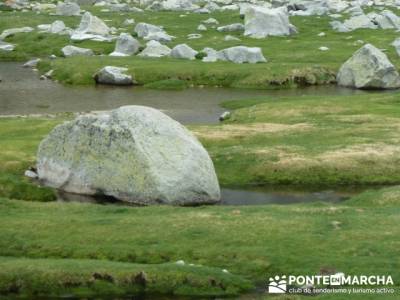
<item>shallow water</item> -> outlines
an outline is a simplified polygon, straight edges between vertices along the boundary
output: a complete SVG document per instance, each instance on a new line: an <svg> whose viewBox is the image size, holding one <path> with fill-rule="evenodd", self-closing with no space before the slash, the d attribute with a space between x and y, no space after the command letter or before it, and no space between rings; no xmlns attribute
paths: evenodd
<svg viewBox="0 0 400 300"><path fill-rule="evenodd" d="M22 68L22 63L10 62L0 62L0 103L0 115L9 115L40 114L68 112L78 112L102 110L108 110L125 105L141 105L150 106L161 110L183 124L207 124L218 123L219 115L226 110L220 107L221 102L229 100L238 100L268 96L273 97L310 95L331 95L365 93L361 91L333 86L317 87L311 87L303 89L273 90L230 89L224 88L194 88L181 91L168 91L150 90L139 87L86 86L64 86L49 80L40 80L38 73L28 68Z"/></svg>
<svg viewBox="0 0 400 300"><path fill-rule="evenodd" d="M352 89L340 88L335 86L313 87L302 89L278 90L264 90L213 88L195 88L182 91L166 91L150 90L138 87L86 86L64 86L49 80L40 80L38 73L28 68L23 68L22 63L10 62L0 62L0 115L47 114L65 112L77 112L107 110L119 107L123 105L146 105L162 110L175 119L185 124L207 124L218 123L218 117L225 110L219 106L224 101L263 97L274 97L310 95L346 95L366 92ZM252 188L250 189L222 189L222 205L250 205L273 204L288 204L304 202L323 201L333 203L343 201L356 193L356 191L333 191L327 190L314 192L274 190L263 188ZM109 198L97 198L63 193L59 195L59 201L72 201L102 203L116 203Z"/></svg>
<svg viewBox="0 0 400 300"><path fill-rule="evenodd" d="M218 205L256 205L279 204L283 205L301 203L321 202L338 203L344 201L364 190L357 187L357 189L353 188L334 190L304 191L297 190L263 188L261 187L253 187L255 188L235 189L221 188L221 203ZM99 204L106 204L129 205L129 204L119 201L111 197L95 197L58 192L58 202L75 202Z"/></svg>

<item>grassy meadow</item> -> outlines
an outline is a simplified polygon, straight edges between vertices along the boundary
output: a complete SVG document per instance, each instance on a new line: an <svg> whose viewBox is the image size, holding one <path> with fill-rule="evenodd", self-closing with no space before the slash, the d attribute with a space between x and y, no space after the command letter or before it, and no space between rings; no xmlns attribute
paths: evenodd
<svg viewBox="0 0 400 300"><path fill-rule="evenodd" d="M24 171L34 166L38 144L58 124L74 117L70 114L59 114L52 116L0 117L0 273L0 299L32 299L77 297L91 299L114 299L147 295L148 299L228 298L243 299L301 300L311 298L300 295L270 296L264 293L269 277L279 274L297 275L342 272L348 275L373 274L390 275L394 278L396 294L392 295L317 295L311 299L397 299L400 290L399 229L400 213L400 93L392 92L337 96L302 96L286 98L265 97L224 103L224 107L233 113L230 118L218 125L192 125L188 128L198 137L210 154L222 187L240 187L263 186L311 189L351 187L363 187L367 190L341 203L320 202L286 205L174 207L166 206L136 207L113 204L103 205L58 202L56 192L24 177ZM85 8L122 32L122 22L127 19L165 26L166 32L177 37L168 46L185 43L198 50L211 46L217 50L238 45L261 47L268 63L236 65L228 62L207 63L166 58L148 59L137 57L108 57L114 48L114 43L88 41L72 43L67 36L35 32L10 36L6 41L17 45L14 52L0 52L0 61L25 61L36 56L43 59L38 67L41 73L54 69L53 79L65 84L78 85L94 84L92 74L104 65L126 66L138 83L152 89L180 90L193 86L218 86L238 88L280 89L300 86L334 83L337 69L362 45L361 40L384 49L396 67L400 68L400 59L391 44L398 34L392 30L359 30L347 33L336 33L331 30L328 17L292 17L291 21L299 30L299 34L288 37L273 37L261 40L246 38L237 33L221 33L210 26L201 39L187 40L188 34L197 32L196 27L211 16L219 21L221 26L242 21L237 12L213 13L209 15L170 12L119 13L101 12L100 8ZM0 15L0 32L7 28L40 25L62 19L68 27L76 28L81 17L52 16L44 13L2 11ZM92 49L98 56L61 58L61 48L69 44ZM241 42L223 41L226 34L239 37ZM134 24L123 29L133 34ZM317 50L322 46L330 47L329 52ZM59 58L48 59L53 54ZM317 36L324 31L326 36Z"/></svg>
<svg viewBox="0 0 400 300"><path fill-rule="evenodd" d="M123 21L131 17L137 22L145 22L163 26L168 33L177 38L166 44L171 48L178 44L185 43L199 51L206 47L211 47L219 50L229 47L241 45L252 47L261 47L264 55L268 59L268 63L239 65L228 62L204 63L198 60L190 61L168 58L154 59L134 57L119 58L106 56L114 50L115 43L88 41L71 43L68 36L36 32L17 34L5 40L18 45L13 52L0 52L0 60L26 60L33 57L41 57L45 59L38 67L43 72L53 69L55 79L66 84L94 84L92 76L99 68L108 65L125 66L140 85L153 84L148 87L182 88L182 84L176 85L176 80L184 81L189 86L218 86L244 88L272 89L308 85L334 83L337 69L363 44L359 41L371 43L379 48L386 49L386 53L394 64L399 67L400 61L394 47L390 45L397 36L395 30L358 30L347 33L337 33L332 30L329 23L332 19L328 17L291 17L291 22L299 29L299 34L288 37L271 37L260 40L245 37L239 32L223 33L209 26L206 32L198 32L197 27L201 22L211 17L218 19L220 26L242 22L237 12L229 12L206 14L184 14L177 12L113 13L101 12L100 8L87 8L87 9L121 32L132 32L135 25L123 26ZM68 27L75 28L80 23L80 17L66 17L30 12L21 13L3 12L0 19L0 31L10 27L35 26L52 22L56 20L63 20ZM51 55L62 56L61 48L68 44L91 49L100 57L84 57L60 58L53 60L45 60ZM204 36L199 39L187 40L187 34L200 33ZM224 36L228 34L238 37L242 41L224 41ZM319 51L320 46L330 47L330 51ZM325 32L327 36L317 36L321 32ZM144 47L146 41L141 41Z"/></svg>
<svg viewBox="0 0 400 300"><path fill-rule="evenodd" d="M255 288L264 287L267 277L276 274L317 274L327 269L352 274L391 274L397 286L399 275L398 234L400 188L394 187L363 193L345 202L336 204L320 203L256 206L215 206L188 208L162 206L148 207L134 207L52 202L55 193L23 178L23 171L34 164L37 146L41 139L57 124L71 118L68 114L50 118L0 118L0 166L3 179L0 183L0 258L0 294L10 295L16 288L18 295L41 294L47 289L54 293L71 293L75 295L122 295L146 293L150 294L224 296L252 293ZM399 184L400 176L397 169L399 136L397 132L399 124L398 93L372 94L350 96L304 97L281 99L259 99L224 103L234 112L231 119L218 126L191 126L190 128L202 141L214 160L222 186L271 185L333 186L348 183L354 185ZM150 283L127 284L127 280L138 277L143 271ZM201 267L174 265L178 259ZM299 295L282 299L302 299ZM316 299L334 299L327 295ZM51 202L41 203L37 200L46 200Z"/></svg>

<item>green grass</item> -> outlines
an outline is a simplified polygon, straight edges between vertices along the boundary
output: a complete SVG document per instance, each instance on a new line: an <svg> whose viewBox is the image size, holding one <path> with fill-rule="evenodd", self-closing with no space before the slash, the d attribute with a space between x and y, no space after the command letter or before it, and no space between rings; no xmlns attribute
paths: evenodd
<svg viewBox="0 0 400 300"><path fill-rule="evenodd" d="M184 18L178 17L182 14L177 12L111 13L100 12L99 8L87 8L104 20L109 20L108 25L121 29L124 19L133 18L138 22L145 22L164 26L169 34L176 36L175 40L167 45L172 48L175 44L186 43L198 51L210 46L218 50L232 46L241 45L261 47L264 54L268 59L268 63L252 65L247 64L241 65L226 62L204 63L198 60L189 61L166 58L160 59L149 59L137 57L119 58L103 56L103 57L57 59L40 65L42 73L50 68L55 70L54 78L68 84L93 84L92 75L97 69L106 65L124 66L129 68L129 73L134 75L139 84L147 84L168 79L188 81L192 85L257 88L263 89L285 88L301 85L333 83L336 72L342 63L350 57L360 46L356 41L361 40L371 43L380 48L385 48L390 59L399 68L400 60L394 49L390 44L397 36L395 30L358 30L348 33L338 33L331 30L328 17L292 17L291 21L298 27L300 34L288 37L272 37L260 40L248 38L235 33L243 41L237 42L227 42L223 40L225 33L221 33L212 28L203 33L203 38L195 40L186 40L187 34L197 32L196 29L202 20L213 17L219 20L221 26L241 21L237 12L214 13L209 15L191 14ZM51 54L61 56L60 49L70 43L67 36L35 33L18 34L6 40L18 45L12 53L0 52L0 60L25 60L31 57L47 57ZM3 12L0 21L0 30L12 27L33 26L61 19L69 26L75 28L80 21L79 17L50 16L46 14ZM96 54L108 54L114 50L114 43L85 41L73 44L93 49ZM317 50L322 46L327 46L331 50L324 52ZM135 25L129 25L126 30L132 33ZM322 31L326 33L325 37L316 36Z"/></svg>
<svg viewBox="0 0 400 300"><path fill-rule="evenodd" d="M173 296L219 296L236 295L251 288L251 283L237 276L223 272L219 269L200 266L181 266L174 263L162 264L137 264L107 261L103 260L61 259L37 259L6 257L0 257L0 295L16 294L20 297L34 297L38 299L42 297L61 297L67 295L73 295L77 297L112 297L143 294L152 295L165 294Z"/></svg>
<svg viewBox="0 0 400 300"><path fill-rule="evenodd" d="M257 99L224 103L227 108L239 108L233 111L232 117L221 125L209 126L192 126L191 128L201 139L214 161L221 184L230 186L241 185L285 185L306 187L396 184L400 182L400 146L400 137L398 129L400 124L399 93L386 93L382 94L370 93L353 96L309 96L273 99Z"/></svg>
<svg viewBox="0 0 400 300"><path fill-rule="evenodd" d="M382 191L372 206L369 192L345 203L332 205L320 203L284 206L275 205L230 207L216 206L189 208L164 206L140 207L106 206L76 203L44 203L0 199L0 256L9 257L0 259L0 291L18 279L27 292L47 288L40 283L47 281L51 291L57 291L60 286L65 287L68 281L77 280L84 285L94 272L109 274L116 278L117 287L104 287L109 291L119 293L128 291L119 285L128 275L142 270L159 278L148 291L172 292L186 291L184 276L198 276L199 286L192 287L189 280L187 294L217 294L224 291L210 289L208 278L220 274L217 278L233 288L229 291L234 294L248 287L244 278L264 287L267 277L277 274L316 274L327 268L353 275L366 274L384 274L392 276L398 289L400 264L396 259L398 251L400 189L396 187L389 190L395 200L385 201L387 191ZM181 269L167 265L178 260L219 269L227 269L236 276L229 277L211 269L199 270L199 274L190 274L191 268Z"/></svg>

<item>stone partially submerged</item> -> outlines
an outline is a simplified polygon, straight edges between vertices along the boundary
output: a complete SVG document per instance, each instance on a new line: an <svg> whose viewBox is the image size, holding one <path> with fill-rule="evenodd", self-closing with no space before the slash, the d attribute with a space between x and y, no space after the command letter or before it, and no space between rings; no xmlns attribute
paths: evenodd
<svg viewBox="0 0 400 300"><path fill-rule="evenodd" d="M399 74L396 69L384 53L370 44L366 44L360 49L354 53L352 57L343 64L338 72L337 79L338 84L342 86L353 87L361 89L392 89L400 87L400 79Z"/></svg>
<svg viewBox="0 0 400 300"><path fill-rule="evenodd" d="M126 68L110 66L107 66L95 73L94 78L96 82L97 83L101 84L116 85L131 85L133 84L133 80L131 75L124 74L129 70Z"/></svg>
<svg viewBox="0 0 400 300"><path fill-rule="evenodd" d="M39 178L44 184L67 192L90 195L102 195L111 196L127 202L144 205L158 204L193 205L215 203L220 200L220 190L213 164L207 152L194 136L180 124L159 111L152 108L140 106L126 106L115 110L97 115L85 115L56 127L39 145L37 169Z"/></svg>
<svg viewBox="0 0 400 300"><path fill-rule="evenodd" d="M291 34L296 31L294 26L290 24L287 9L282 7L273 9L264 7L250 6L245 11L245 30L244 35L254 38L265 38L269 36L286 36Z"/></svg>

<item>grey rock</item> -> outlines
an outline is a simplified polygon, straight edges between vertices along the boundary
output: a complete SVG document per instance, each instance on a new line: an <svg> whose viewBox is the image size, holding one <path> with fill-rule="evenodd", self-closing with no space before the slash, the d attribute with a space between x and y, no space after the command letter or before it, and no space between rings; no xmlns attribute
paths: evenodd
<svg viewBox="0 0 400 300"><path fill-rule="evenodd" d="M282 8L270 9L262 7L253 7L248 8L245 12L245 30L244 35L254 38L264 38L270 36L283 36L290 35L293 30L290 25L289 18L286 9Z"/></svg>
<svg viewBox="0 0 400 300"><path fill-rule="evenodd" d="M94 53L91 49L83 48L78 47L70 45L67 45L61 49L62 52L65 57L78 56L90 56L94 55Z"/></svg>
<svg viewBox="0 0 400 300"><path fill-rule="evenodd" d="M222 26L217 28L217 31L222 32L229 32L244 31L244 25L240 23L235 23L230 25Z"/></svg>
<svg viewBox="0 0 400 300"><path fill-rule="evenodd" d="M139 41L132 37L130 34L126 33L121 33L117 40L116 45L114 52L111 53L110 56L128 56L136 54L138 52L141 45L140 45Z"/></svg>
<svg viewBox="0 0 400 300"><path fill-rule="evenodd" d="M78 4L73 2L66 2L64 3L60 3L57 5L56 12L57 15L68 16L76 16L80 15L80 8Z"/></svg>
<svg viewBox="0 0 400 300"><path fill-rule="evenodd" d="M337 78L338 84L342 86L353 87L361 89L392 89L400 87L400 79L399 74L396 69L384 53L370 44L366 44L352 55L353 56L342 65L338 73Z"/></svg>
<svg viewBox="0 0 400 300"><path fill-rule="evenodd" d="M143 57L150 57L157 58L165 56L169 56L171 52L170 48L164 45L163 45L157 41L152 40L152 41L147 42L146 47L142 52L138 54L138 56Z"/></svg>
<svg viewBox="0 0 400 300"><path fill-rule="evenodd" d="M230 48L224 49L218 52L218 59L225 61L229 61L235 63L241 64L242 63L259 63L267 61L262 53L261 48L257 47L236 46Z"/></svg>
<svg viewBox="0 0 400 300"><path fill-rule="evenodd" d="M37 157L37 166L39 178L44 184L67 192L90 195L102 195L112 196L123 201L144 205L158 204L189 205L216 203L220 198L220 190L213 164L207 152L193 135L180 124L164 114L152 108L139 106L125 106L107 113L81 116L74 120L57 126L40 144Z"/></svg>
<svg viewBox="0 0 400 300"><path fill-rule="evenodd" d="M0 40L2 40L6 39L6 38L19 33L28 33L33 31L34 29L31 27L22 27L20 28L13 28L4 30L0 36Z"/></svg>
<svg viewBox="0 0 400 300"><path fill-rule="evenodd" d="M82 40L89 39L101 41L109 41L110 28L99 18L95 16L88 12L85 12L78 27L71 36L71 40Z"/></svg>
<svg viewBox="0 0 400 300"><path fill-rule="evenodd" d="M131 85L134 83L131 75L124 74L129 70L126 68L110 66L106 66L94 74L94 78L96 82L96 83L112 85Z"/></svg>
<svg viewBox="0 0 400 300"><path fill-rule="evenodd" d="M196 51L187 45L185 44L179 44L173 48L170 54L171 57L176 58L182 59L195 60L195 57L198 53L198 51Z"/></svg>

